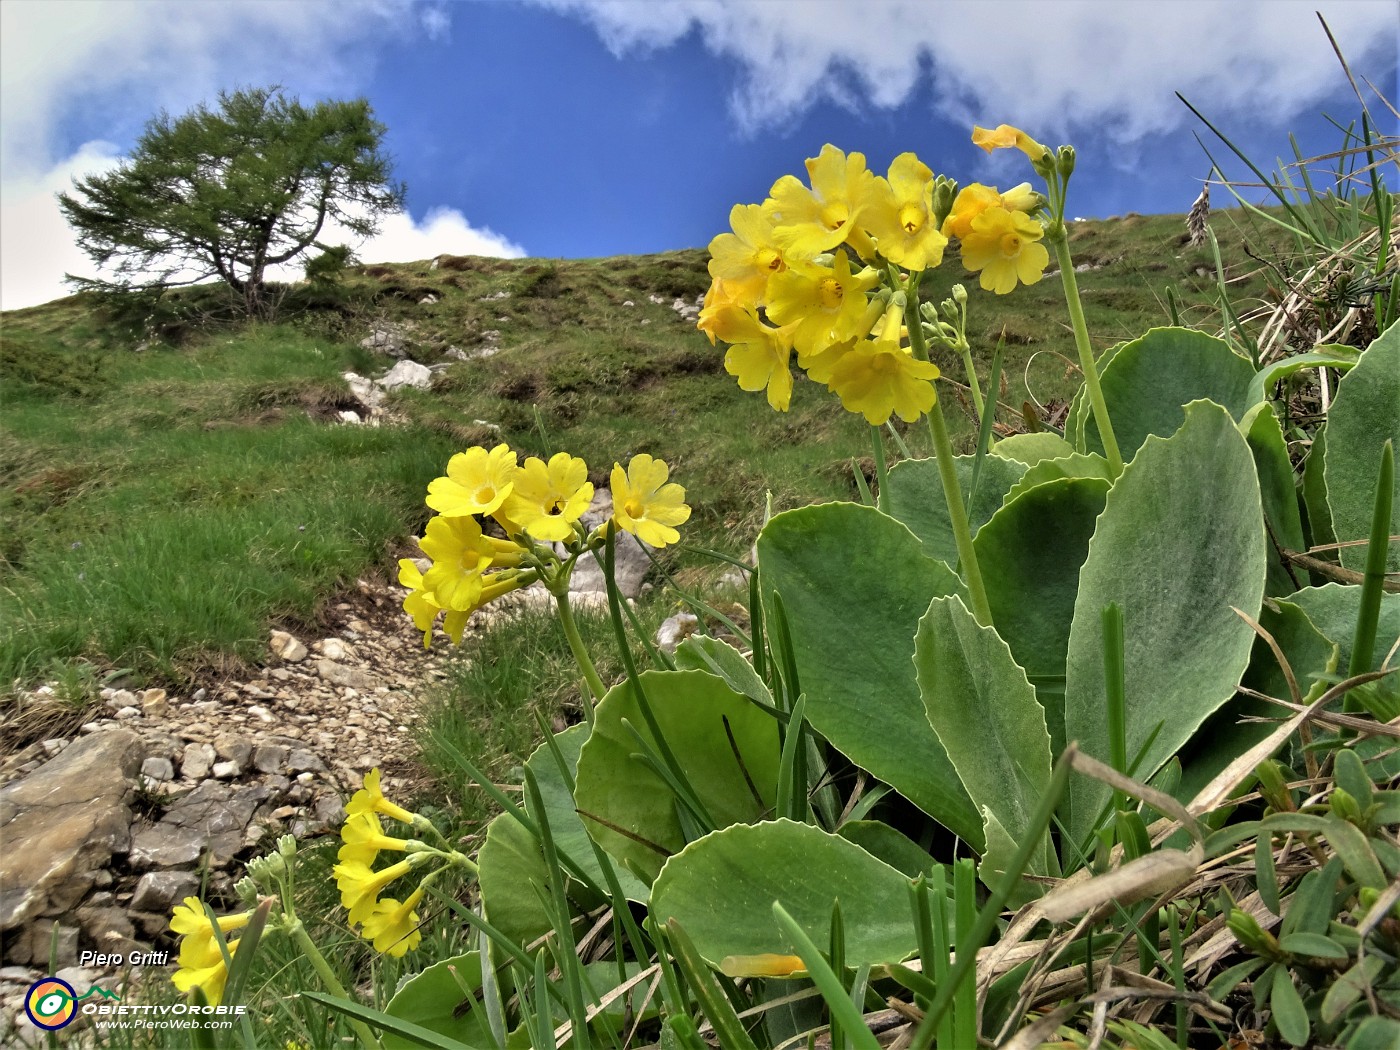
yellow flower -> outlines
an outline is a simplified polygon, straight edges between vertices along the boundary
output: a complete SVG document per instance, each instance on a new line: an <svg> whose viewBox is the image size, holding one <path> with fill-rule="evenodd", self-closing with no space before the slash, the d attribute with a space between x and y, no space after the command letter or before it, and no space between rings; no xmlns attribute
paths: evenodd
<svg viewBox="0 0 1400 1050"><path fill-rule="evenodd" d="M791 331L764 324L752 312L734 304L726 304L714 311L710 319L711 335L731 344L723 361L726 371L737 378L742 389L751 392L766 390L769 404L778 411L788 411L794 381L789 367L792 345Z"/></svg>
<svg viewBox="0 0 1400 1050"><path fill-rule="evenodd" d="M862 414L872 426L884 424L893 413L910 423L931 409L936 397L932 381L940 372L932 363L915 359L910 351L900 344L902 308L892 305L887 311L877 339L859 341L832 366L828 387L840 397L844 407L849 411Z"/></svg>
<svg viewBox="0 0 1400 1050"><path fill-rule="evenodd" d="M769 300L766 310L768 318L777 325L792 327L790 343L801 355L818 354L835 343L862 336L869 331L856 331L866 308L866 292L879 282L879 274L871 267L852 275L848 256L842 251L834 256L832 266L789 271L775 276L769 283Z"/></svg>
<svg viewBox="0 0 1400 1050"><path fill-rule="evenodd" d="M402 903L390 898L377 901L367 914L363 916L359 933L362 938L372 941L374 949L379 953L401 958L407 951L416 949L421 941L421 933L418 928L419 917L414 909L424 897L424 889L420 886Z"/></svg>
<svg viewBox="0 0 1400 1050"><path fill-rule="evenodd" d="M961 241L962 260L969 272L981 271L980 284L982 289L1005 295L1016 287L1017 281L1029 285L1040 280L1049 261L1048 250L1038 242L1044 233L1042 226L1023 213L996 206L987 209L972 222L972 229Z"/></svg>
<svg viewBox="0 0 1400 1050"><path fill-rule="evenodd" d="M423 632L424 649L430 648L432 632L437 616L444 611L430 592L426 590L421 572L411 559L399 559L399 583L410 590L402 606L412 619L416 627ZM447 610L443 626L444 632L455 641L459 643L471 612L455 610Z"/></svg>
<svg viewBox="0 0 1400 1050"><path fill-rule="evenodd" d="M574 534L574 525L591 505L594 491L593 485L587 481L587 463L561 451L551 457L547 464L536 456L527 459L517 474L511 498L503 508L505 514L532 538L544 542L564 541Z"/></svg>
<svg viewBox="0 0 1400 1050"><path fill-rule="evenodd" d="M180 968L171 976L173 984L183 993L189 994L195 987L201 988L209 1005L218 1005L222 998L228 975L227 966L222 955L216 949L214 953L216 957L207 961L206 965L195 967L187 966L182 956ZM226 943L231 960L241 942L237 940Z"/></svg>
<svg viewBox="0 0 1400 1050"><path fill-rule="evenodd" d="M756 304L762 301L769 276L787 269L783 252L774 239L774 230L770 206L755 204L737 204L731 209L730 222L733 233L720 233L709 244L711 258L708 268L716 282L723 281L731 298L740 299Z"/></svg>
<svg viewBox="0 0 1400 1050"><path fill-rule="evenodd" d="M380 772L377 767L370 770L364 777L362 789L356 791L344 809L348 817L353 817L363 813L383 814L401 822L412 824L416 815L385 798L380 787Z"/></svg>
<svg viewBox="0 0 1400 1050"><path fill-rule="evenodd" d="M429 507L447 516L494 513L511 494L516 471L516 455L504 443L489 451L478 445L449 459L446 476L436 478L429 484L426 502Z"/></svg>
<svg viewBox="0 0 1400 1050"><path fill-rule="evenodd" d="M907 270L918 271L939 266L948 239L933 222L933 173L913 152L906 152L895 158L888 171L888 180L875 179L869 203L863 214L864 227L875 237L880 254Z"/></svg>
<svg viewBox="0 0 1400 1050"><path fill-rule="evenodd" d="M863 258L872 257L873 246L858 224L861 209L867 200L874 176L867 168L864 154L848 154L828 143L817 158L810 158L805 162L811 184L810 189L794 176L787 174L776 181L770 191L774 204L775 237L786 253L789 265L796 259L807 261L844 243L850 243Z"/></svg>
<svg viewBox="0 0 1400 1050"><path fill-rule="evenodd" d="M991 130L975 126L973 130L972 139L973 143L990 153L999 148L1015 148L1020 150L1033 162L1041 160L1049 151L1047 147L1035 140L1019 129L1007 124L1002 124Z"/></svg>
<svg viewBox="0 0 1400 1050"><path fill-rule="evenodd" d="M952 209L941 228L946 237L962 239L971 232L973 220L979 216L988 208L1001 204L1001 196L995 188L978 183L972 183L960 190L955 198Z"/></svg>
<svg viewBox="0 0 1400 1050"><path fill-rule="evenodd" d="M479 523L473 517L449 517L437 516L429 521L419 546L433 561L433 565L423 576L423 588L441 608L457 610L471 610L479 605L485 571L490 568L493 553L485 544Z"/></svg>
<svg viewBox="0 0 1400 1050"><path fill-rule="evenodd" d="M214 936L214 928L198 898L191 896L185 898L173 911L170 929L181 937L178 956L179 968L171 979L179 990L187 993L196 986L202 987L210 1004L218 1004L227 976L225 961ZM250 911L216 918L219 931L225 934L247 926L251 916ZM226 942L231 957L237 946L238 941Z"/></svg>
<svg viewBox="0 0 1400 1050"><path fill-rule="evenodd" d="M614 503L613 521L621 528L632 533L644 543L656 548L678 541L679 534L675 527L685 522L691 514L690 508L684 503L685 491L679 484L667 482L669 469L666 463L643 453L633 457L625 471L620 464L615 464L611 474L611 490Z"/></svg>
<svg viewBox="0 0 1400 1050"><path fill-rule="evenodd" d="M361 861L367 865L372 865L379 852L385 850L402 852L408 850L408 840L386 836L377 816L373 810L362 810L348 816L341 830L342 845L336 857L342 862Z"/></svg>
<svg viewBox="0 0 1400 1050"><path fill-rule="evenodd" d="M351 860L335 865L333 870L341 896L342 904L349 913L350 923L359 925L373 908L379 892L389 884L410 871L412 867L411 859L405 859L380 871L373 871L369 865L359 860Z"/></svg>

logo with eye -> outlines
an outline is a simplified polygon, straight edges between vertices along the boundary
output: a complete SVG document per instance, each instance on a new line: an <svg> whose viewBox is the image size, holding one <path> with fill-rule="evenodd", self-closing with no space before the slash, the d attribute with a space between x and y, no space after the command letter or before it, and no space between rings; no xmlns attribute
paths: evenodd
<svg viewBox="0 0 1400 1050"><path fill-rule="evenodd" d="M76 1006L77 997L71 985L55 977L46 977L31 985L25 997L25 1010L29 1019L36 1027L48 1031L55 1031L63 1028L72 1022L77 1013Z"/></svg>

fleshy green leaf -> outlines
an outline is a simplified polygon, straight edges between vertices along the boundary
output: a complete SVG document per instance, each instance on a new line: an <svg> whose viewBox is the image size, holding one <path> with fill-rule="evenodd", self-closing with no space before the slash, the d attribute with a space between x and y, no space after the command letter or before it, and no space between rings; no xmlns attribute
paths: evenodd
<svg viewBox="0 0 1400 1050"><path fill-rule="evenodd" d="M890 469L887 484L887 513L905 524L922 541L924 554L953 566L957 563L958 555L936 462L932 459L903 460ZM975 456L954 456L954 463L971 530L974 534L1000 507L1006 493L1027 470L1024 463L998 456L984 457L979 471L976 491L970 490Z"/></svg>
<svg viewBox="0 0 1400 1050"><path fill-rule="evenodd" d="M1393 325L1363 353L1358 363L1340 382L1328 416L1328 435L1324 454L1327 498L1337 542L1365 540L1370 533L1381 451L1387 439L1400 449L1400 325ZM1343 566L1360 572L1365 569L1366 545L1341 548L1340 558ZM1390 534L1400 533L1400 472L1396 472ZM1400 572L1400 544L1390 544L1387 560L1387 572Z"/></svg>
<svg viewBox="0 0 1400 1050"><path fill-rule="evenodd" d="M1262 597L1265 572L1264 532L1258 484L1249 447L1225 410L1206 401L1189 405L1181 428L1171 438L1149 437L1109 493L1083 568L1069 643L1066 685L1066 736L1105 762L1109 756L1101 612L1112 601L1123 610L1127 755L1137 755L1151 737L1152 743L1135 774L1145 780L1182 747L1204 720L1232 697L1249 659L1254 633L1232 610L1232 606L1257 617ZM1107 786L1085 777L1071 781L1070 828L1080 840L1091 830L1111 792Z"/></svg>
<svg viewBox="0 0 1400 1050"><path fill-rule="evenodd" d="M991 450L993 454L1022 463L1029 467L1042 461L1059 459L1072 455L1074 451L1073 447L1059 435L1044 431L1043 432L1015 434L997 441Z"/></svg>
<svg viewBox="0 0 1400 1050"><path fill-rule="evenodd" d="M648 671L639 676L660 728L708 812L720 826L762 819L773 805L779 754L778 734L776 721L712 674L699 671ZM677 809L677 800L663 778L640 757L637 739L622 723L626 721L655 747L630 683L625 681L612 688L596 708L593 731L583 746L578 761L575 800L586 828L598 843L645 881L653 879L668 855L679 851L687 841Z"/></svg>
<svg viewBox="0 0 1400 1050"><path fill-rule="evenodd" d="M1233 352L1225 341L1202 332L1181 328L1164 327L1150 330L1140 338L1121 345L1100 372L1100 382L1117 441L1125 460L1131 457L1149 435L1164 437L1173 434L1182 425L1184 405L1204 398L1224 407L1234 419L1239 419L1252 404L1248 399L1254 368L1248 360ZM1083 413L1084 450L1104 452L1092 411Z"/></svg>
<svg viewBox="0 0 1400 1050"><path fill-rule="evenodd" d="M592 848L588 832L576 810L576 803L547 743L541 744L526 763L534 775L547 813L550 830L558 851L569 855L600 888L606 888L606 881ZM580 751L589 735L589 726L579 723L554 736L554 740L572 776L576 778ZM618 878L629 899L646 901L647 887L621 866L613 866ZM526 808L532 818L539 821L527 799Z"/></svg>
<svg viewBox="0 0 1400 1050"><path fill-rule="evenodd" d="M707 960L717 966L725 957L792 953L792 944L773 919L772 904L779 901L816 943L829 943L833 901L839 900L846 933L846 965L854 967L899 961L918 948L909 919L905 876L849 841L806 824L781 820L752 825L737 825L710 833L669 860L653 885L652 911L659 921L678 920Z"/></svg>
<svg viewBox="0 0 1400 1050"><path fill-rule="evenodd" d="M463 991L462 984L470 991L481 987L481 961L478 953L474 951L438 962L406 980L384 1009L387 1014L435 1032L461 1044L487 1046L492 1042L489 1026L475 999ZM415 1050L422 1044L386 1029L380 1036L384 1050ZM457 980L449 969L456 969Z"/></svg>
<svg viewBox="0 0 1400 1050"><path fill-rule="evenodd" d="M1302 589L1288 597L1288 601L1301 607L1320 634L1339 648L1338 668L1345 670L1349 663L1362 591L1361 586L1330 583L1319 587ZM1376 635L1377 641L1371 669L1378 669L1394 639L1400 636L1400 593L1383 593Z"/></svg>
<svg viewBox="0 0 1400 1050"><path fill-rule="evenodd" d="M1271 395L1274 386L1278 381L1304 369L1324 367L1346 370L1356 364L1359 353L1354 347L1338 344L1327 344L1307 353L1289 356L1262 369L1252 378L1248 398L1251 404L1263 401Z"/></svg>
<svg viewBox="0 0 1400 1050"><path fill-rule="evenodd" d="M1050 786L1051 750L1045 715L1024 672L994 628L978 624L959 597L934 598L918 627L914 662L925 711L974 804L983 812L990 811L1009 836L1018 842L1031 832L1031 819ZM1031 858L1029 871L1040 876L1049 873L1047 851L1043 848Z"/></svg>
<svg viewBox="0 0 1400 1050"><path fill-rule="evenodd" d="M1108 479L1064 477L1007 497L1008 501L979 532L974 542L995 627L1036 689L1051 736L1052 753L1058 754L1064 748L1064 678L1067 652L1081 569L1110 485ZM1033 466L1028 475L1070 461L1060 460Z"/></svg>
<svg viewBox="0 0 1400 1050"><path fill-rule="evenodd" d="M510 813L501 813L488 824L485 840L479 852L479 887L485 916L491 924L517 944L527 945L553 928L553 922L543 902L548 898L548 869L538 840Z"/></svg>
<svg viewBox="0 0 1400 1050"><path fill-rule="evenodd" d="M1298 582L1307 583L1306 572L1295 568L1290 572L1274 548L1274 542L1294 552L1306 551L1307 544L1303 531L1296 480L1280 424L1270 405L1261 403L1249 411L1240 425L1252 452L1259 478L1264 512L1272 538L1269 553L1267 590L1270 594L1284 596L1298 589Z"/></svg>
<svg viewBox="0 0 1400 1050"><path fill-rule="evenodd" d="M833 746L975 847L981 847L982 823L925 715L912 663L916 626L933 598L958 592L961 583L946 565L929 557L910 529L876 510L849 504L826 504L778 514L766 525L757 542L764 585L782 596L809 721Z"/></svg>

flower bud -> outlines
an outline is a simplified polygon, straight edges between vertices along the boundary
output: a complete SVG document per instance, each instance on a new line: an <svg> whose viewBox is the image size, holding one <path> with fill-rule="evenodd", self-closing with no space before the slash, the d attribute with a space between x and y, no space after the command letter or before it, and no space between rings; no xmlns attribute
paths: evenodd
<svg viewBox="0 0 1400 1050"><path fill-rule="evenodd" d="M277 843L277 851L285 860L290 860L295 856L297 849L297 843L296 838L292 835L288 834L280 837Z"/></svg>
<svg viewBox="0 0 1400 1050"><path fill-rule="evenodd" d="M255 879L250 876L246 876L235 883L234 890L239 902L249 910L256 906L260 892Z"/></svg>
<svg viewBox="0 0 1400 1050"><path fill-rule="evenodd" d="M1336 786L1329 797L1329 806L1333 814L1351 824L1359 825L1363 819L1359 805L1353 796L1342 788Z"/></svg>
<svg viewBox="0 0 1400 1050"><path fill-rule="evenodd" d="M1067 180L1075 169L1076 155L1073 147L1069 145L1064 145L1060 147L1056 163L1056 167L1062 177Z"/></svg>
<svg viewBox="0 0 1400 1050"><path fill-rule="evenodd" d="M944 222L951 211L958 187L956 181L949 179L945 176L939 175L934 179L932 191L932 226L937 229L941 228Z"/></svg>
<svg viewBox="0 0 1400 1050"><path fill-rule="evenodd" d="M1259 955L1271 958L1280 957L1281 949L1276 939L1269 933L1263 929L1252 915L1240 909L1236 908L1231 910L1226 925L1244 947Z"/></svg>
<svg viewBox="0 0 1400 1050"><path fill-rule="evenodd" d="M1261 763L1255 770L1259 783L1260 794L1275 812L1291 812L1296 808L1290 791L1288 790L1281 766L1276 761L1269 759Z"/></svg>
<svg viewBox="0 0 1400 1050"><path fill-rule="evenodd" d="M952 287L951 292L953 298L959 305L967 303L968 295L966 288L961 283L955 283Z"/></svg>

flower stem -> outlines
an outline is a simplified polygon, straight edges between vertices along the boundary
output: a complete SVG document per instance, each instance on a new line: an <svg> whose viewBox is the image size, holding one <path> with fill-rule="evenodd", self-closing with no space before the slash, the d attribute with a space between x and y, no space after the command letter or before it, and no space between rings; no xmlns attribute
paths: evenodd
<svg viewBox="0 0 1400 1050"><path fill-rule="evenodd" d="M982 626L990 626L992 622L991 612L973 542L970 526L963 503L951 446L940 402L936 399L928 417L938 470L943 488L963 576L967 584L974 617Z"/></svg>
<svg viewBox="0 0 1400 1050"><path fill-rule="evenodd" d="M981 625L990 626L992 621L990 607L973 543L971 530L963 502L950 440L939 400L936 397L928 418L935 457L954 535L962 574L967 584L974 617ZM911 295L905 307L912 353L918 360L929 360L927 345L920 320L917 296Z"/></svg>
<svg viewBox="0 0 1400 1050"><path fill-rule="evenodd" d="M556 600L560 622L572 653L582 672L591 695L590 702L585 705L585 715L590 725L593 720L593 705L602 699L606 690L586 648L582 640L570 608L566 578L563 586L553 592Z"/></svg>
<svg viewBox="0 0 1400 1050"><path fill-rule="evenodd" d="M305 955L328 991L332 994L349 1001L353 1000L306 931L302 922L293 915L288 915L287 928L297 946ZM351 1018L349 1022L365 1050L378 1050L380 1044L370 1028L364 1022Z"/></svg>
<svg viewBox="0 0 1400 1050"><path fill-rule="evenodd" d="M876 472L877 489L876 498L877 508L882 511L887 511L887 486L888 466L881 428L877 426L871 426L872 445Z"/></svg>
<svg viewBox="0 0 1400 1050"><path fill-rule="evenodd" d="M1047 226L1046 239L1053 245L1060 270L1063 289L1087 390L1094 416L1112 473L1115 478L1122 472L1123 463L1101 388L1097 368L1089 338L1073 264L1068 245L1068 235L1062 219L1056 219Z"/></svg>
<svg viewBox="0 0 1400 1050"><path fill-rule="evenodd" d="M960 347L959 352L962 358L976 415L980 426L984 411L984 403L970 348Z"/></svg>

